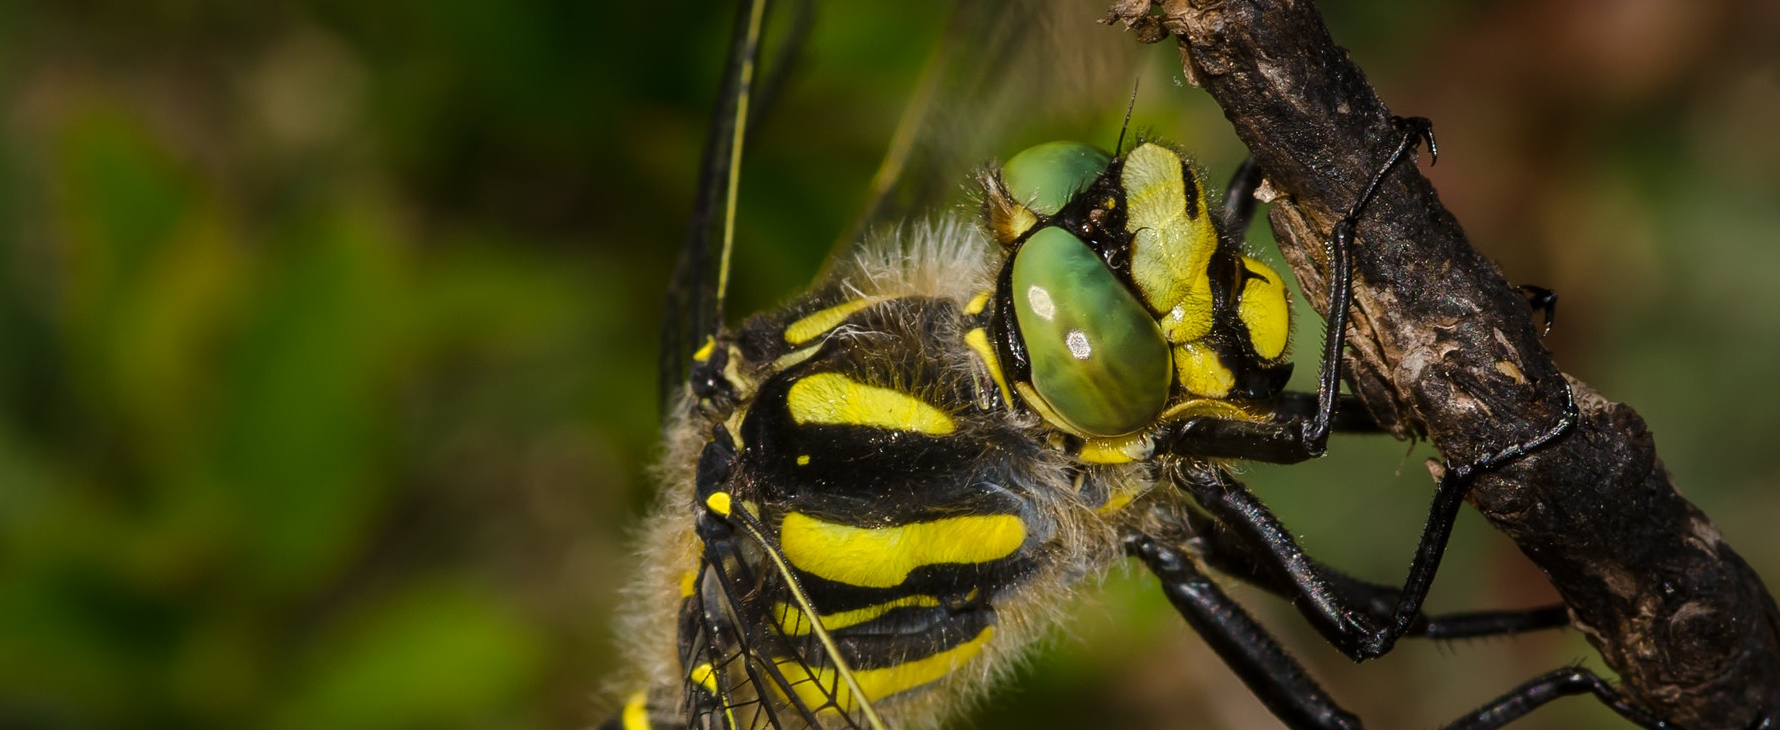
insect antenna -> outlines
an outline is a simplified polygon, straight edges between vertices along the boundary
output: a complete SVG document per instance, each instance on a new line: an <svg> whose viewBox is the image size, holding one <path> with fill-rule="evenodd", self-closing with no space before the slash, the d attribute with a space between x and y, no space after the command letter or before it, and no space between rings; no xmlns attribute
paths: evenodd
<svg viewBox="0 0 1780 730"><path fill-rule="evenodd" d="M1133 88L1129 99L1119 135L1115 147L1114 158L1123 154L1123 143L1128 131L1141 81L1141 74L1133 82Z"/></svg>

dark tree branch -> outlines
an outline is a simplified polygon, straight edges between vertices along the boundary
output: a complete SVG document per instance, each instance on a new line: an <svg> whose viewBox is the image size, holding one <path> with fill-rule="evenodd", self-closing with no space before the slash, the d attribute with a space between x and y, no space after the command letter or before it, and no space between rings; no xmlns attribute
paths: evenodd
<svg viewBox="0 0 1780 730"><path fill-rule="evenodd" d="M1677 492L1655 452L1654 441L1636 412L1568 378L1583 416L1577 428L1555 444L1478 481L1470 501L1544 571L1569 607L1572 619L1621 676L1625 692L1659 715L1689 728L1744 728L1780 707L1780 613L1767 589L1703 514ZM1427 180L1412 166L1398 166L1366 213L1356 249L1356 295L1346 363L1349 384L1379 420L1401 437L1425 435L1448 458L1459 460L1528 439L1551 425L1563 407L1562 374L1540 342L1526 300L1468 241ZM1256 158L1278 197L1270 221L1307 297L1326 313L1325 244L1331 229L1399 137L1388 111L1344 50L1335 45L1309 0L1168 0L1154 13L1148 0L1123 0L1110 15L1151 41L1176 36L1188 77L1212 95Z"/></svg>

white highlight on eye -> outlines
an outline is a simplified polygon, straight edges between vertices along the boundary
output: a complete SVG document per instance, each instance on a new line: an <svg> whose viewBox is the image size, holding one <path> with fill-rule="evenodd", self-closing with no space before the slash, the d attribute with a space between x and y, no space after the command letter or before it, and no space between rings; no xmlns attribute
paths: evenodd
<svg viewBox="0 0 1780 730"><path fill-rule="evenodd" d="M1079 360L1088 360L1092 353L1092 349L1086 334L1079 330L1072 330L1066 335L1065 343L1072 355Z"/></svg>
<svg viewBox="0 0 1780 730"><path fill-rule="evenodd" d="M1055 306L1047 290L1037 285L1030 285L1027 294L1028 302L1033 312L1038 316L1048 321L1053 319L1055 314Z"/></svg>

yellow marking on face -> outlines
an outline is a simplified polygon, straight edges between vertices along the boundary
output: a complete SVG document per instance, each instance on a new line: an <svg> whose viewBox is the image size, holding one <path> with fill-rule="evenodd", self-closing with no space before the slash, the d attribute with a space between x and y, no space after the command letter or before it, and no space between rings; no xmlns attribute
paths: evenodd
<svg viewBox="0 0 1780 730"><path fill-rule="evenodd" d="M1121 437L1087 439L1078 455L1080 461L1091 464L1119 464L1136 462L1148 459L1154 453L1154 442L1148 435L1140 433Z"/></svg>
<svg viewBox="0 0 1780 730"><path fill-rule="evenodd" d="M680 592L680 597L684 599L690 597L694 594L698 570L696 567L688 570L682 574L679 584Z"/></svg>
<svg viewBox="0 0 1780 730"><path fill-rule="evenodd" d="M995 627L988 626L972 639L945 651L897 665L853 672L861 690L871 702L932 683L954 672L980 653L985 644L994 637ZM780 672L790 681L793 690L806 706L815 707L828 703L828 697L822 693L823 688L834 687L836 703L843 712L851 712L859 706L846 684L835 680L833 669L825 667L812 671L801 663L790 660L778 660Z"/></svg>
<svg viewBox="0 0 1780 730"><path fill-rule="evenodd" d="M693 359L697 362L707 362L714 351L715 343L714 337L707 336L707 338L702 346L697 349L693 355Z"/></svg>
<svg viewBox="0 0 1780 730"><path fill-rule="evenodd" d="M848 301L817 311L794 322L785 329L784 338L790 345L801 345L832 330L852 314L883 299L875 297L867 297Z"/></svg>
<svg viewBox="0 0 1780 730"><path fill-rule="evenodd" d="M991 292L984 292L977 295L968 302L964 310L964 314L973 316L981 313L986 307L991 295Z"/></svg>
<svg viewBox="0 0 1780 730"><path fill-rule="evenodd" d="M648 717L646 705L647 699L646 693L639 691L630 696L621 714L621 725L624 730L651 730L651 724Z"/></svg>
<svg viewBox="0 0 1780 730"><path fill-rule="evenodd" d="M730 515L732 507L732 500L730 495L725 492L716 492L706 499L707 507L720 516L726 517Z"/></svg>
<svg viewBox="0 0 1780 730"><path fill-rule="evenodd" d="M935 607L941 604L936 597L924 595L913 595L895 600L858 609L819 616L822 626L830 631L843 629L872 621L896 609L907 607ZM783 603L775 603L774 615L781 632L788 636L803 636L812 633L813 628L808 618L796 607Z"/></svg>
<svg viewBox="0 0 1780 730"><path fill-rule="evenodd" d="M785 557L800 570L825 579L854 586L881 588L900 586L912 571L926 565L986 563L1012 555L1026 540L1025 524L1016 516L999 514L951 517L884 528L865 528L822 520L799 512L790 512L781 523L780 542Z"/></svg>
<svg viewBox="0 0 1780 730"><path fill-rule="evenodd" d="M1235 383L1235 377L1232 371L1222 363L1218 355L1209 347L1201 343L1186 343L1174 347L1174 360L1177 381L1185 390L1194 395L1210 398L1226 397Z"/></svg>
<svg viewBox="0 0 1780 730"><path fill-rule="evenodd" d="M1226 400L1210 399L1190 399L1170 407L1158 418L1158 422L1178 421L1198 417L1208 417L1232 420L1263 421L1267 417L1263 414L1250 412Z"/></svg>
<svg viewBox="0 0 1780 730"><path fill-rule="evenodd" d="M1165 339L1172 343L1188 342L1202 339L1210 330L1214 321L1215 301L1211 291L1210 280L1206 271L1200 270L1182 291L1182 298L1164 312L1158 322Z"/></svg>
<svg viewBox="0 0 1780 730"><path fill-rule="evenodd" d="M803 377L790 386L787 396L787 407L797 424L817 424L865 426L935 435L949 435L956 429L953 420L945 412L913 396L891 389L862 384L838 373L822 372Z"/></svg>
<svg viewBox="0 0 1780 730"><path fill-rule="evenodd" d="M1183 160L1171 150L1154 144L1143 144L1127 155L1120 177L1126 191L1128 230L1133 233L1131 271L1141 297L1153 311L1162 313L1161 325L1165 337L1174 344L1200 339L1211 329L1213 300L1206 268L1218 241L1199 185L1192 191L1194 215L1190 215Z"/></svg>
<svg viewBox="0 0 1780 730"><path fill-rule="evenodd" d="M797 456L796 461L797 465L802 466L808 465L811 461L811 455L805 454Z"/></svg>
<svg viewBox="0 0 1780 730"><path fill-rule="evenodd" d="M689 674L689 679L710 692L713 696L717 696L716 673L712 665L707 662L694 667Z"/></svg>
<svg viewBox="0 0 1780 730"><path fill-rule="evenodd" d="M1240 295L1238 310L1239 317L1248 330L1250 340L1257 354L1264 360L1275 360L1284 354L1290 331L1290 306L1282 277L1261 261L1244 256L1241 263L1251 271Z"/></svg>
<svg viewBox="0 0 1780 730"><path fill-rule="evenodd" d="M997 358L989 342L985 331L981 328L975 328L965 333L964 340L967 345L983 362L1001 393L1004 402L1011 404L1013 400Z"/></svg>

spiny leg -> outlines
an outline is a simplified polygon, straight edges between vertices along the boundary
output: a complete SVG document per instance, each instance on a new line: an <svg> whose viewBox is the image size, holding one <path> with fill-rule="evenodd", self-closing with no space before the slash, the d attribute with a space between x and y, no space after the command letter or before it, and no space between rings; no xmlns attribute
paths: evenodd
<svg viewBox="0 0 1780 730"><path fill-rule="evenodd" d="M1185 553L1144 534L1131 534L1125 540L1126 551L1142 560L1162 582L1163 590L1179 613L1246 685L1278 718L1291 728L1320 730L1360 728L1358 719L1341 708L1267 632L1264 628L1199 569Z"/></svg>
<svg viewBox="0 0 1780 730"><path fill-rule="evenodd" d="M1545 704L1561 697L1591 693L1602 703L1627 720L1643 728L1662 730L1674 727L1632 704L1611 685L1587 669L1573 667L1558 670L1536 677L1478 709L1456 720L1447 726L1448 730L1489 730L1502 727Z"/></svg>
<svg viewBox="0 0 1780 730"><path fill-rule="evenodd" d="M1158 439L1160 447L1183 455L1242 458L1281 463L1295 463L1323 455L1334 420L1340 385L1340 364L1352 300L1352 249L1360 216L1376 195L1385 176L1410 155L1418 142L1425 142L1435 160L1438 153L1430 122L1423 118L1393 118L1393 123L1402 133L1402 137L1348 212L1334 227L1329 248L1327 330L1319 374L1316 412L1309 418L1286 423L1272 422L1261 423L1215 418L1197 418L1185 420ZM1252 198L1252 191L1225 198L1226 220L1239 221L1244 213L1242 197ZM1231 188L1239 190L1259 177L1256 171L1240 171Z"/></svg>
<svg viewBox="0 0 1780 730"><path fill-rule="evenodd" d="M1358 398L1349 394L1341 394L1337 397L1335 410L1330 423L1331 431L1335 433L1364 434L1380 434L1386 432ZM1279 423L1312 418L1316 413L1319 406L1318 395L1314 393L1286 391L1275 396L1271 410L1274 420Z"/></svg>
<svg viewBox="0 0 1780 730"><path fill-rule="evenodd" d="M1208 514L1192 510L1186 516L1191 536L1189 544L1209 567L1290 600L1296 591L1289 578L1273 572L1251 546ZM1512 634L1568 626L1568 611L1562 604L1523 610L1466 612L1431 616L1421 615L1408 627L1407 636L1440 640L1450 640ZM1364 611L1376 622L1388 621L1392 617L1401 592L1398 588L1361 580L1345 574L1318 561L1312 560L1332 589L1343 596L1343 602Z"/></svg>
<svg viewBox="0 0 1780 730"><path fill-rule="evenodd" d="M1162 580L1165 593L1187 621L1280 719L1293 728L1357 727L1357 721L1335 704L1243 609L1222 592L1182 552L1145 535L1133 535L1126 538L1127 551L1140 558ZM1551 701L1564 696L1591 693L1612 710L1640 727L1662 730L1672 727L1629 702L1623 695L1587 669L1569 668L1539 676L1447 726L1454 730L1487 730L1504 726ZM1485 613L1426 619L1421 624L1434 638L1456 638L1504 632L1478 629L1490 624ZM1506 632L1539 628L1537 616L1555 611L1561 623L1561 608L1505 613L1497 626L1520 623ZM1354 583L1369 589L1394 590L1360 582L1331 572L1328 578L1335 591L1352 593ZM1195 540L1215 533L1207 525L1196 523ZM1216 559L1227 555L1205 554L1207 561L1223 569ZM1273 591L1264 577L1256 584ZM1441 629L1447 618L1458 619ZM1237 576L1250 579L1261 572Z"/></svg>
<svg viewBox="0 0 1780 730"><path fill-rule="evenodd" d="M1324 570L1297 546L1290 533L1252 492L1220 470L1208 469L1183 475L1178 481L1210 515L1229 527L1235 536L1247 543L1267 573L1288 583L1294 604L1313 626L1341 651L1357 661L1382 656L1423 617L1420 609L1432 584L1463 500L1477 476L1540 448L1570 430L1577 418L1576 406L1565 383L1566 409L1557 423L1534 439L1457 465L1449 465L1439 483L1408 576L1388 617L1376 617L1362 606L1358 606L1333 585Z"/></svg>
<svg viewBox="0 0 1780 730"><path fill-rule="evenodd" d="M1449 467L1440 482L1408 578L1388 619L1380 622L1339 595L1316 565L1298 549L1285 529L1248 490L1221 473L1210 479L1186 479L1186 485L1206 509L1260 549L1273 575L1287 578L1302 600L1293 601L1328 640L1357 661L1382 655L1421 617L1420 609L1442 558L1457 512L1476 476L1537 449L1569 430L1576 419L1576 410L1567 385L1563 384L1566 403L1564 414L1554 426L1532 440ZM1321 455L1334 420L1339 384L1339 367L1352 291L1351 249L1360 214L1377 192L1385 176L1420 141L1426 141L1432 153L1437 154L1428 120L1392 119L1404 135L1384 165L1374 175L1347 216L1335 225L1329 264L1330 307L1316 413L1310 419L1260 423L1211 418L1189 419L1159 438L1159 447L1172 453L1204 457L1231 457L1290 463Z"/></svg>

